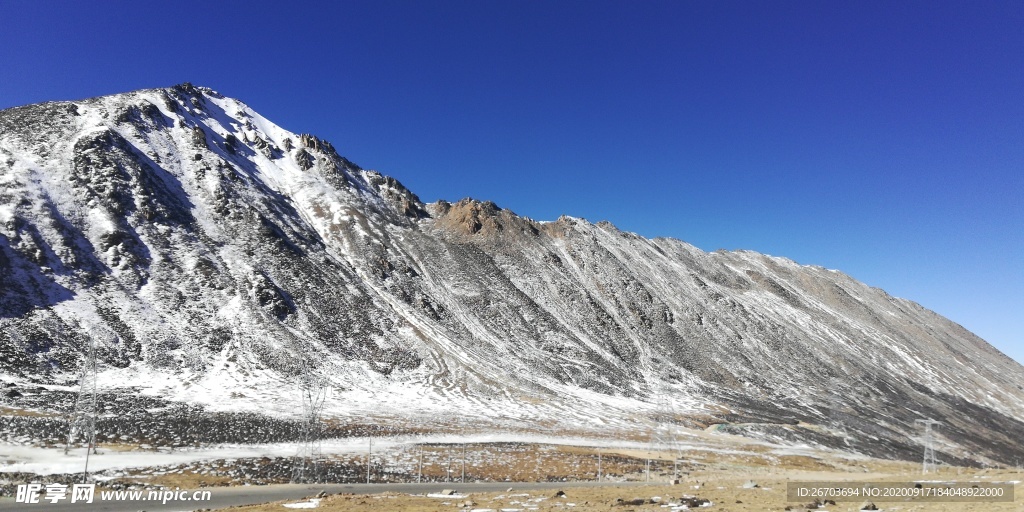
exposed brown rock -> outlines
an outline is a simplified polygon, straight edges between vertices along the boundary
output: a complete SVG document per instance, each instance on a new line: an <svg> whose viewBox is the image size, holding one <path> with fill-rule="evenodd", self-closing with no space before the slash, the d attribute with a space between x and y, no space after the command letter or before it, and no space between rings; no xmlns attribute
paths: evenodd
<svg viewBox="0 0 1024 512"><path fill-rule="evenodd" d="M467 198L453 204L442 201L435 203L434 209L438 217L437 226L454 233L465 236L493 237L498 236L535 236L539 234L538 224L532 220L517 216L514 212L501 208L493 202L487 200L483 202Z"/></svg>

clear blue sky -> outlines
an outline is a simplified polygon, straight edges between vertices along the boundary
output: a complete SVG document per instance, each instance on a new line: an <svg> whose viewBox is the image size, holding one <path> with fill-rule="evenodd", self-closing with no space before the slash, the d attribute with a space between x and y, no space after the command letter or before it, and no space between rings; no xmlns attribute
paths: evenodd
<svg viewBox="0 0 1024 512"><path fill-rule="evenodd" d="M1022 362L1024 355L1024 1L866 1L512 1L230 2L62 2L0 0L0 108L52 99L72 99L191 81L243 100L285 128L325 137L354 162L398 178L427 201L475 196L537 219L553 219L563 213L612 223L647 236L674 236L706 249L749 249L837 269L950 317Z"/></svg>

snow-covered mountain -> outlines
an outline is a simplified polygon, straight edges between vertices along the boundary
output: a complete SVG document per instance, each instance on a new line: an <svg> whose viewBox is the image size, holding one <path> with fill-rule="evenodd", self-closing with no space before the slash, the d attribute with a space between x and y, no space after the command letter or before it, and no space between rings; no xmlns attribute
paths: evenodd
<svg viewBox="0 0 1024 512"><path fill-rule="evenodd" d="M911 457L920 452L914 419L939 419L937 452L948 461L1009 462L1024 455L1024 368L963 328L908 300L894 298L836 271L746 251L707 253L676 239L649 239L574 217L541 223L478 200L425 204L396 180L348 162L326 140L285 131L240 102L205 88L184 85L71 102L54 102L0 111L0 375L9 388L72 389L90 339L98 344L101 387L203 405L209 410L241 410L281 417L297 414L300 376L307 367L332 387L325 414L427 428L458 418L471 423L523 429L640 430L667 410L677 423L755 437L821 444L882 456Z"/></svg>

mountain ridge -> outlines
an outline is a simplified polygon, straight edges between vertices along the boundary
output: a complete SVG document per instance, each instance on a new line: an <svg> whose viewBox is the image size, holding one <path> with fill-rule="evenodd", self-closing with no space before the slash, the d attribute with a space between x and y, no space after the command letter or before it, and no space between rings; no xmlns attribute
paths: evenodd
<svg viewBox="0 0 1024 512"><path fill-rule="evenodd" d="M415 424L453 412L495 426L521 423L602 430L639 429L669 395L675 424L699 427L722 423L731 431L762 439L808 442L882 456L910 458L916 451L913 420L932 416L949 424L940 452L950 461L1009 462L1024 434L1024 368L967 330L911 301L896 298L836 271L748 251L706 252L675 238L648 239L612 226L566 216L547 222L534 221L484 200L424 203L396 179L358 167L317 136L287 132L240 102L209 89L186 84L69 102L52 102L0 111L0 264L5 280L0 305L0 369L9 383L39 380L70 387L89 339L99 347L103 385L228 410L236 408L289 416L304 365L338 389L338 402L327 411L339 417L376 417Z"/></svg>

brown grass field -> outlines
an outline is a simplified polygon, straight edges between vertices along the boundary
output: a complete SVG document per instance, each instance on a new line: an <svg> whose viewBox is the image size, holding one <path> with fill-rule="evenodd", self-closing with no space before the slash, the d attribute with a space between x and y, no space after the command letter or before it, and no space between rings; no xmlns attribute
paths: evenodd
<svg viewBox="0 0 1024 512"><path fill-rule="evenodd" d="M570 481L563 485L564 496L556 496L556 491L529 491L527 485L510 483L509 492L470 493L463 496L432 497L397 493L328 495L320 499L316 511L402 511L417 512L440 511L585 511L589 510L630 511L679 511L680 498L695 497L712 501L709 506L699 508L711 512L785 511L800 512L807 510L858 511L865 499L841 500L817 509L808 508L809 501L787 501L787 483L816 481L839 482L909 482L916 481L1003 482L1024 480L1024 474L1017 470L943 467L938 473L921 476L919 464L868 459L830 460L807 456L784 456L771 458L736 455L706 455L702 463L688 463L680 466L680 482L675 485L666 483L674 476L672 464L667 460L655 461L650 483L634 484L647 480L646 452L602 450L602 468L611 479L633 481L632 485L597 487L574 487ZM593 448L536 446L519 447L514 463L502 458L500 465L477 468L473 475L494 481L505 475L529 477L538 474L532 469L539 463L549 478L565 477L570 479L581 472L596 471L596 452ZM963 502L877 501L878 510L908 512L1024 512L1024 487L1018 483L1015 487L1016 500L1012 502ZM240 512L282 512L295 509L284 507L285 501L255 506L237 507ZM437 492L445 488L459 490L459 482L438 482ZM748 481L756 482L756 488L744 488ZM432 447L443 452L446 447Z"/></svg>
<svg viewBox="0 0 1024 512"><path fill-rule="evenodd" d="M465 497L439 498L391 493L371 495L329 495L321 500L316 510L329 511L404 511L415 512L489 509L495 511L519 509L523 511L584 510L661 511L675 509L669 505L684 496L693 496L710 500L713 504L701 510L738 512L757 511L809 511L805 503L786 501L786 479L824 478L849 479L851 474L813 474L774 472L770 474L753 475L760 487L748 489L742 487L747 478L737 478L733 473L707 473L696 475L696 479L677 485L657 484L625 487L575 488L567 483L564 497L556 497L554 491L519 491L470 494ZM1022 501L1018 499L1011 503L948 503L880 502L875 505L882 511L991 512L1018 512L1024 509ZM237 508L245 512L285 511L284 502ZM816 510L849 511L859 510L863 500L853 500ZM862 474L855 477L876 482L879 474ZM1018 484L1017 493L1022 489Z"/></svg>

